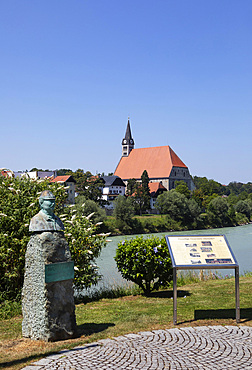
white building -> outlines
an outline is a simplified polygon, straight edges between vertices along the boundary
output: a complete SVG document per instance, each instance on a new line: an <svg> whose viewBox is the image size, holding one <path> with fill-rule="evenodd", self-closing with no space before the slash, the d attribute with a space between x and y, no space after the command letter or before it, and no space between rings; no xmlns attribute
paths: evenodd
<svg viewBox="0 0 252 370"><path fill-rule="evenodd" d="M102 195L102 200L108 202L106 206L104 206L108 209L113 209L113 201L120 195L124 196L125 194L125 187L126 187L123 181L117 176L103 176L100 178L104 181L104 186L102 190L103 194Z"/></svg>
<svg viewBox="0 0 252 370"><path fill-rule="evenodd" d="M24 177L36 180L43 179L53 178L57 176L57 172L55 171L45 171L35 170L37 171L32 171L26 172L22 171L14 172L15 177Z"/></svg>

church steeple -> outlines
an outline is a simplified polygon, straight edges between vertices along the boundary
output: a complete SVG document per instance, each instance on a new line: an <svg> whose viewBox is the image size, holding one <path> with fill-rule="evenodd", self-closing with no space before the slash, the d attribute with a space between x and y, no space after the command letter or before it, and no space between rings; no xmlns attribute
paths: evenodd
<svg viewBox="0 0 252 370"><path fill-rule="evenodd" d="M129 117L128 120L125 136L123 140L122 141L122 156L124 156L124 157L129 155L132 149L134 149L134 141L132 137L131 131Z"/></svg>

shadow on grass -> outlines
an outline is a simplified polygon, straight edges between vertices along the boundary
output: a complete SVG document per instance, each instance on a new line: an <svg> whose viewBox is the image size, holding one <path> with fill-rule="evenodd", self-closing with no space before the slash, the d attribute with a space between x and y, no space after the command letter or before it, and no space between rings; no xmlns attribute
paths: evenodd
<svg viewBox="0 0 252 370"><path fill-rule="evenodd" d="M148 297L155 298L172 298L173 296L173 291L169 290L162 290L164 291L151 292L148 296ZM188 291L184 290L178 290L177 293L177 297L182 297L189 296L192 294Z"/></svg>
<svg viewBox="0 0 252 370"><path fill-rule="evenodd" d="M101 332L105 330L110 327L115 326L115 324L113 323L102 323L98 324L94 323L87 323L79 325L78 324L77 331L77 338L83 335L87 336L96 333Z"/></svg>
<svg viewBox="0 0 252 370"><path fill-rule="evenodd" d="M236 310L234 309L217 309L215 310L195 310L194 314L194 318L195 320L204 319L236 319ZM252 308L242 308L244 309L240 309L240 318L244 320L244 321L248 321L252 320Z"/></svg>
<svg viewBox="0 0 252 370"><path fill-rule="evenodd" d="M86 336L106 330L108 327L115 326L115 324L113 323L104 323L98 324L92 323L88 323L86 324L78 325L76 334L74 338L78 338L84 335ZM23 358L7 362L0 363L0 368L11 368L16 365L26 364L28 362L38 360L40 359L51 355L57 353L57 352L50 350L52 351L45 352L44 354L40 354L28 356ZM84 344L84 346L90 346L90 344Z"/></svg>

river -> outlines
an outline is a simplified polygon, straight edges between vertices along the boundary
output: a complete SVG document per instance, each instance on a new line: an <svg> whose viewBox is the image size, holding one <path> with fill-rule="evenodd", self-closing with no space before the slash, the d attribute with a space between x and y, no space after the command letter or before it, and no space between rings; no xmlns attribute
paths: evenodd
<svg viewBox="0 0 252 370"><path fill-rule="evenodd" d="M252 271L252 224L241 226L206 230L198 230L178 232L155 233L154 235L160 237L167 235L214 235L218 234L225 235L240 267L240 274L245 272ZM96 262L103 277L102 281L98 284L98 288L103 286L108 287L125 284L126 282L121 276L117 269L114 259L118 243L122 240L130 239L136 237L136 235L128 235L126 236L117 236L109 238L111 240L102 251L100 256ZM218 270L219 272L223 271L232 273L234 270ZM144 238L148 237L152 234L143 234Z"/></svg>

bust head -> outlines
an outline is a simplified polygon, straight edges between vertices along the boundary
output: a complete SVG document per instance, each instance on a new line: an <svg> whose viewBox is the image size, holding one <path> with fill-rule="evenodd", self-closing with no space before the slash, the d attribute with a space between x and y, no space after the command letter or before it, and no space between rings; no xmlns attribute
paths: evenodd
<svg viewBox="0 0 252 370"><path fill-rule="evenodd" d="M46 190L41 193L39 200L40 207L42 211L48 214L53 214L53 213L55 206L55 196L48 190Z"/></svg>

